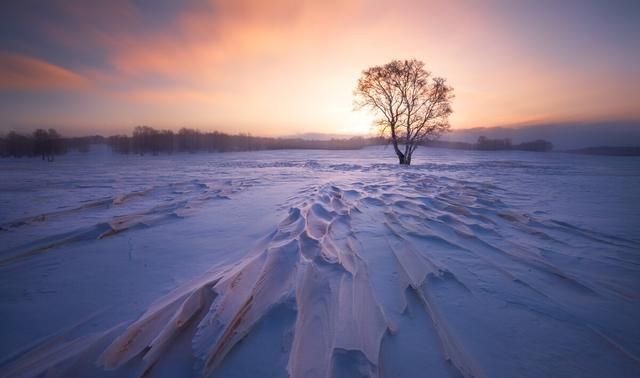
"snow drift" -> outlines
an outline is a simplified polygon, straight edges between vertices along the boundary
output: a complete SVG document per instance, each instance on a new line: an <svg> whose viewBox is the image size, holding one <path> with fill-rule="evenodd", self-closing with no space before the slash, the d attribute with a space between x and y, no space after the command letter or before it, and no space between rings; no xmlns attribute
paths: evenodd
<svg viewBox="0 0 640 378"><path fill-rule="evenodd" d="M280 201L281 216L239 259L211 264L211 268L156 300L139 317L96 332L74 334L72 329L44 339L4 360L2 376L289 376L293 377L416 376L468 377L523 376L633 376L640 368L640 331L637 325L640 278L640 240L588 229L556 219L547 211L525 211L507 202L517 202L517 194L496 184L439 175L429 166L401 169L391 165L316 163L285 167L269 164L247 167L255 179L216 181L189 192L161 206L151 202L129 214L105 212L106 221L83 231L18 245L1 254L3 270L53 252L67 243L99 243L106 237L123 238L122 231L134 232L137 224L170 230L185 217L198 217L198 209L223 196L233 202L244 193L256 196L267 182L256 174L268 169L279 193L285 181L288 196ZM65 211L107 210L129 201L140 200L166 189L155 188ZM297 181L286 174L291 168L320 178ZM30 225L34 217L3 225L8 231ZM181 215L172 223L156 222L169 215ZM48 212L47 219L72 215Z"/></svg>

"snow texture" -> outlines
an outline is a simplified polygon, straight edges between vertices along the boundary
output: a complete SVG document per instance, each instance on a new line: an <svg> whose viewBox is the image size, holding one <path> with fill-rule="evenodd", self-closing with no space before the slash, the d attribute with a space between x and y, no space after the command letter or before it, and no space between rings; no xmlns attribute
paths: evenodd
<svg viewBox="0 0 640 378"><path fill-rule="evenodd" d="M634 377L640 372L640 162L637 158L592 157L546 153L419 150L412 168L395 165L391 150L375 147L357 151L289 151L161 156L113 156L105 151L63 157L51 165L35 160L1 160L0 207L0 377L130 376L265 377L539 377L543 376Z"/></svg>

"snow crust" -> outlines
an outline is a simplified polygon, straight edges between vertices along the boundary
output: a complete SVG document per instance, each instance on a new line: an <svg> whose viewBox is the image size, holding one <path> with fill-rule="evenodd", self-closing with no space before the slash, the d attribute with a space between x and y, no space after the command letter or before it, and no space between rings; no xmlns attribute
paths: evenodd
<svg viewBox="0 0 640 378"><path fill-rule="evenodd" d="M0 376L307 377L443 377L636 376L640 368L640 166L637 158L604 158L516 152L486 153L424 149L413 159L423 163L410 168L394 165L390 151L378 147L349 152L299 151L180 155L168 157L115 156L93 152L92 160L70 155L49 166L34 160L0 160L5 179L0 185L0 361Z"/></svg>

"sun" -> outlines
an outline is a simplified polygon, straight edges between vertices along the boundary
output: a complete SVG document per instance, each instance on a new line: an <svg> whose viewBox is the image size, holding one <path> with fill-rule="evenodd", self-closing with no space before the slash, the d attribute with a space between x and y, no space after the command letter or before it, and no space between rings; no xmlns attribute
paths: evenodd
<svg viewBox="0 0 640 378"><path fill-rule="evenodd" d="M341 134L368 136L375 134L374 120L374 116L365 111L351 111L347 117L346 115L341 123L341 127L336 131Z"/></svg>

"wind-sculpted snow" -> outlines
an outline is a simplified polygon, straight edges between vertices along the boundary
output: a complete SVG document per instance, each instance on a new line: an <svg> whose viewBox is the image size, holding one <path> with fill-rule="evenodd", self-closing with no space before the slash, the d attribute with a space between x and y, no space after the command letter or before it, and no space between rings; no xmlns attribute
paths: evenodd
<svg viewBox="0 0 640 378"><path fill-rule="evenodd" d="M74 337L51 337L5 360L0 367L5 376L177 376L404 377L425 376L444 377L635 376L640 369L640 330L636 324L640 311L640 242L636 239L593 230L556 219L547 211L524 211L508 201L518 201L518 194L492 183L441 176L425 168L400 169L385 165L319 163L297 168L332 174L293 186L278 206L284 213L238 260L217 265L159 298L139 317L97 332ZM3 226L7 230L64 217L93 208L113 217L107 229L53 238L47 244L39 240L26 250L31 255L36 245L56 249L61 241L102 238L119 233L116 220L123 220L124 230L154 223L148 219L196 211L209 198L231 198L241 190L258 197L262 183L245 180L202 185L195 181L170 190L193 193L175 200L127 215L113 216L112 208L141 201L151 192L138 192L75 209L43 215L43 219L26 219ZM19 262L14 255L2 261L6 266Z"/></svg>
<svg viewBox="0 0 640 378"><path fill-rule="evenodd" d="M37 228L45 223L65 224L64 230L21 244L8 243L10 248L0 248L0 265L35 254L44 252L58 246L80 241L105 238L132 229L149 227L192 215L206 201L225 199L230 199L230 196L251 186L252 180L213 180L206 182L194 180L187 182L178 182L85 202L76 207L37 215L0 224L0 232L10 232L19 228ZM87 220L95 223L87 227Z"/></svg>

